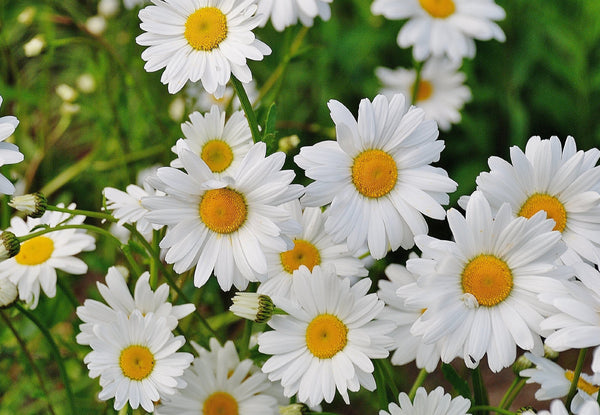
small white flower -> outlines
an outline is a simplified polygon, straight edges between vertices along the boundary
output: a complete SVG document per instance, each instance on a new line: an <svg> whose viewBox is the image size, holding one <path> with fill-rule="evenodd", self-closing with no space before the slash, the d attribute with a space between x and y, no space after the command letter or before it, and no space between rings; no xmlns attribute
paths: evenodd
<svg viewBox="0 0 600 415"><path fill-rule="evenodd" d="M450 394L445 394L443 387L438 387L428 394L423 387L418 387L413 403L409 398L407 394L403 392L398 396L399 404L393 403L389 403L388 412L381 410L379 411L379 415L436 415L440 414L449 415L465 415L467 414L471 404L469 400L461 396L452 398Z"/></svg>
<svg viewBox="0 0 600 415"><path fill-rule="evenodd" d="M23 47L25 56L30 57L34 57L39 55L42 51L46 45L46 41L44 36L40 34L35 36L30 40L26 43L25 43Z"/></svg>
<svg viewBox="0 0 600 415"><path fill-rule="evenodd" d="M146 215L150 212L142 204L142 199L152 195L156 195L156 191L148 184L144 182L144 188L131 184L126 187L126 192L110 187L104 188L103 193L106 198L107 202L106 206L108 210L113 210L112 215L118 220L117 224L121 226L127 223L136 225L136 229L142 234L146 240L152 239L152 229L158 230L163 226L151 223L146 219Z"/></svg>

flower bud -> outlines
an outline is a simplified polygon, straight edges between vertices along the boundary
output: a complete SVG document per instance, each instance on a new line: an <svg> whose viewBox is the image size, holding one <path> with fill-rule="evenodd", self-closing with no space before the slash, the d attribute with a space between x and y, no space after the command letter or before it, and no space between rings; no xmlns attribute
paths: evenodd
<svg viewBox="0 0 600 415"><path fill-rule="evenodd" d="M39 193L28 194L20 196L15 196L9 201L8 205L19 211L24 213L28 216L34 218L38 218L42 216L45 212L47 208L47 199L43 194L38 192Z"/></svg>
<svg viewBox="0 0 600 415"><path fill-rule="evenodd" d="M521 376L520 373L521 371L529 368L533 366L533 364L525 355L521 355L515 362L512 367L513 371L517 376Z"/></svg>
<svg viewBox="0 0 600 415"><path fill-rule="evenodd" d="M309 409L307 405L302 403L295 403L285 406L280 406L279 409L279 413L282 415L302 415L307 414L309 413Z"/></svg>
<svg viewBox="0 0 600 415"><path fill-rule="evenodd" d="M3 231L0 235L0 261L2 261L15 256L19 253L20 249L20 243L18 239L15 234L9 231Z"/></svg>
<svg viewBox="0 0 600 415"><path fill-rule="evenodd" d="M240 317L252 320L258 323L265 323L270 319L274 311L274 305L270 297L263 294L244 292L237 292L233 300L233 304L230 308L230 311Z"/></svg>
<svg viewBox="0 0 600 415"><path fill-rule="evenodd" d="M555 361L558 358L559 354L558 352L552 349L546 345L544 343L544 357L551 360Z"/></svg>

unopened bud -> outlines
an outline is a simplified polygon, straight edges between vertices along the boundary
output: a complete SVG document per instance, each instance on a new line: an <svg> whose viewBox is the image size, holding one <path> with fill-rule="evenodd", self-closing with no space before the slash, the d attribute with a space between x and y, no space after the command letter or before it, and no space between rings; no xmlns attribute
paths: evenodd
<svg viewBox="0 0 600 415"><path fill-rule="evenodd" d="M520 373L521 371L532 367L534 365L533 364L525 355L521 355L515 362L512 367L513 371L517 376L521 376Z"/></svg>
<svg viewBox="0 0 600 415"><path fill-rule="evenodd" d="M544 357L553 361L557 359L559 355L559 353L546 345L544 345Z"/></svg>
<svg viewBox="0 0 600 415"><path fill-rule="evenodd" d="M533 407L529 406L525 406L518 409L516 413L520 415L536 415L536 412Z"/></svg>
<svg viewBox="0 0 600 415"><path fill-rule="evenodd" d="M230 311L240 317L252 320L258 323L265 323L270 319L274 311L274 305L270 297L263 294L243 292L237 292L233 300L233 304L230 308Z"/></svg>
<svg viewBox="0 0 600 415"><path fill-rule="evenodd" d="M47 208L47 200L45 196L41 193L34 193L19 196L15 196L9 201L8 205L19 211L24 213L28 216L34 218L38 218L42 216L45 212Z"/></svg>
<svg viewBox="0 0 600 415"><path fill-rule="evenodd" d="M15 234L9 231L3 231L0 235L0 261L2 261L15 256L19 253L20 249L20 243L18 239Z"/></svg>
<svg viewBox="0 0 600 415"><path fill-rule="evenodd" d="M309 412L309 408L306 404L300 403L294 403L296 404L292 404L285 406L280 406L279 409L279 413L282 415L301 415L308 414Z"/></svg>

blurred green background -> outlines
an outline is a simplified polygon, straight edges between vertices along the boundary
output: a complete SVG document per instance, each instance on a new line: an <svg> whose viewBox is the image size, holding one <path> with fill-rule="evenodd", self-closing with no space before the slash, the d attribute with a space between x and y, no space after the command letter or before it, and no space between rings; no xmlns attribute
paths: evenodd
<svg viewBox="0 0 600 415"><path fill-rule="evenodd" d="M53 203L74 201L83 209L98 210L102 203L102 189L108 185L122 189L135 181L138 170L154 165L167 165L173 157L170 148L181 135L180 124L190 112L189 104L182 119L173 120L167 111L175 98L160 81L162 71L146 74L135 37L141 33L136 10L121 10L106 21L106 30L100 35L91 34L84 23L97 13L97 1L85 0L10 1L0 0L0 94L4 99L0 115L16 115L21 122L13 138L26 158L22 164L2 167L2 172L16 180L22 192L43 190ZM507 42L477 42L477 55L462 65L474 98L462 110L462 122L439 136L447 142L440 164L460 186L452 198L453 206L458 196L472 192L478 172L487 169L487 158L493 154L506 158L511 145L523 146L530 136L573 135L582 150L600 145L600 3L596 0L528 0L497 0L508 16L500 25L506 33ZM373 71L377 66L412 67L411 50L400 50L394 41L403 21L391 21L370 14L370 0L334 0L331 21L317 20L267 99L276 101L278 137L297 134L305 146L333 136L332 125L326 104L329 99L338 99L355 114L363 97L373 98L380 87ZM60 276L62 288L54 299L43 298L35 312L54 335L66 360L81 413L112 413L111 405L94 401L98 381L89 379L81 358L90 350L74 343L78 323L73 307L88 296L98 297L93 282L102 279L108 267L123 261L113 246L99 239L97 251L83 256L91 270L86 277ZM44 393L6 320L0 327L0 415L48 413ZM53 407L59 414L66 410L58 369L39 330L10 308L2 312L17 331L43 375ZM291 27L280 35L269 26L255 31L258 37L272 47L273 55L249 64L260 88L283 60L300 27ZM55 91L59 83L75 87L81 74L90 74L96 85L94 92L80 92L72 104L79 108L72 114ZM198 300L200 295L207 316L224 311L229 297L209 285L203 290L186 289ZM46 44L38 56L27 57L23 46L36 36L42 36ZM376 414L375 401L363 392L357 399L353 394L354 410L365 408ZM378 279L386 262L403 260L407 253L397 252L375 266L371 276ZM431 223L433 235L448 237L445 223ZM12 211L3 203L0 214L2 228L6 227ZM235 336L239 324L222 329ZM294 168L292 158L297 150L289 153L287 168ZM342 405L337 407L340 413L352 413Z"/></svg>

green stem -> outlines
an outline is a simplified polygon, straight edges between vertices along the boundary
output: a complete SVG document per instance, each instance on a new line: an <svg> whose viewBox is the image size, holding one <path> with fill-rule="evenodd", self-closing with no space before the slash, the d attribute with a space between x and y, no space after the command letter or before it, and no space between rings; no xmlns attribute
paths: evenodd
<svg viewBox="0 0 600 415"><path fill-rule="evenodd" d="M255 113L249 100L246 92L241 82L234 76L232 76L231 79L234 89L240 101L243 110L248 120L253 140L256 143L261 141L261 135L258 126L258 122Z"/></svg>
<svg viewBox="0 0 600 415"><path fill-rule="evenodd" d="M416 394L418 388L422 385L428 374L428 373L423 367L419 373L414 383L409 392L408 396L411 401L413 400Z"/></svg>
<svg viewBox="0 0 600 415"><path fill-rule="evenodd" d="M25 341L21 338L18 332L11 322L9 318L5 314L3 310L0 310L0 316L10 330L13 334L19 345L21 349L28 361L31 368L34 372L37 378L43 393L44 393L47 403L48 410L52 415L56 415L52 407L50 399L50 395L47 390L41 373L36 365L32 356L27 349Z"/></svg>
<svg viewBox="0 0 600 415"><path fill-rule="evenodd" d="M586 354L588 349L583 347L579 352L579 353L575 369L573 375L573 379L570 386L565 405L566 409L570 411L571 403L577 391L578 380L579 380L582 370Z"/></svg>
<svg viewBox="0 0 600 415"><path fill-rule="evenodd" d="M61 289L66 296L73 307L75 310L80 305L78 301L75 297L69 286L65 283L63 279L59 278L57 280L57 284Z"/></svg>
<svg viewBox="0 0 600 415"><path fill-rule="evenodd" d="M88 169L91 164L96 152L96 148L91 152L74 164L65 169L40 189L41 193L48 197L72 179L78 176L83 172Z"/></svg>
<svg viewBox="0 0 600 415"><path fill-rule="evenodd" d="M416 72L416 76L414 84L413 84L411 100L411 105L416 105L419 89L419 87L421 79L422 67L423 69L424 62L416 62L416 66L415 68Z"/></svg>
<svg viewBox="0 0 600 415"><path fill-rule="evenodd" d="M23 307L19 303L15 303L15 307L25 316L37 326L49 344L59 369L59 372L64 385L71 413L75 415L77 412L75 408L74 397L63 359L57 345L48 329L44 325L33 313Z"/></svg>
<svg viewBox="0 0 600 415"><path fill-rule="evenodd" d="M475 404L481 406L485 406L489 405L489 402L486 389L483 380L479 366L472 370L472 378L474 394L474 400ZM487 415L487 411L485 411L484 414Z"/></svg>
<svg viewBox="0 0 600 415"><path fill-rule="evenodd" d="M249 346L250 338L252 334L253 321L247 319L245 322L243 334L241 339L240 348L240 359L242 360L248 357L249 351Z"/></svg>
<svg viewBox="0 0 600 415"><path fill-rule="evenodd" d="M470 412L477 412L475 411L484 412L492 411L494 412L505 415L515 415L515 413L506 409L501 408L488 405L478 405L470 408Z"/></svg>
<svg viewBox="0 0 600 415"><path fill-rule="evenodd" d="M159 242L160 244L160 230L153 230L152 245L151 259L150 266L150 285L154 291L158 284L158 271L160 263L160 258L155 254L160 252Z"/></svg>
<svg viewBox="0 0 600 415"><path fill-rule="evenodd" d="M391 367L388 360L381 359L374 359L373 362L375 366L382 374L384 382L384 386L388 388L394 398L398 398L399 392L394 380L394 375ZM382 409L386 409L383 406Z"/></svg>
<svg viewBox="0 0 600 415"><path fill-rule="evenodd" d="M112 222L117 222L117 219L112 216L112 215L104 213L77 209L62 208L57 206L49 205L48 204L47 209L48 210L60 212L67 213L75 215L82 215L95 218L102 219Z"/></svg>
<svg viewBox="0 0 600 415"><path fill-rule="evenodd" d="M522 378L518 377L516 377L511 384L505 393L500 402L498 405L501 408L505 408L505 404L511 395L514 389Z"/></svg>
<svg viewBox="0 0 600 415"><path fill-rule="evenodd" d="M519 380L511 395L507 398L503 405L498 405L501 407L505 409L509 409L511 405L525 385L526 383L526 379L524 378L518 378Z"/></svg>

